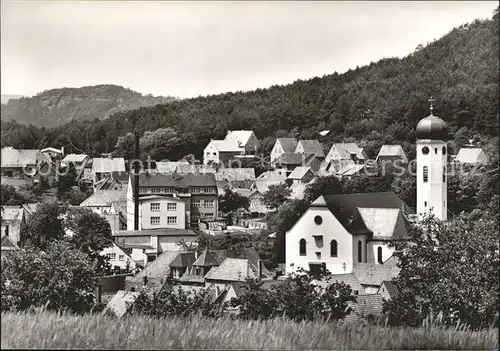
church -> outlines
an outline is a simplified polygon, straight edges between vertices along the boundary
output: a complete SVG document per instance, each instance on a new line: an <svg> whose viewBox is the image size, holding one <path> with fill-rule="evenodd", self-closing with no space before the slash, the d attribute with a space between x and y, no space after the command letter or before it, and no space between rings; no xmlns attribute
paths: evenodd
<svg viewBox="0 0 500 351"><path fill-rule="evenodd" d="M286 274L296 273L299 268L311 271L326 269L333 274L348 274L356 270L356 266L371 265L395 264L392 258L393 249L388 246L391 240L403 238L407 235L409 218L416 213L392 192L332 195L323 195L314 200L303 215L285 235ZM430 115L419 121L416 128L417 140L416 144L417 154L417 197L416 214L420 217L424 214L432 211L436 218L447 221L447 125L442 119L433 115L432 100Z"/></svg>

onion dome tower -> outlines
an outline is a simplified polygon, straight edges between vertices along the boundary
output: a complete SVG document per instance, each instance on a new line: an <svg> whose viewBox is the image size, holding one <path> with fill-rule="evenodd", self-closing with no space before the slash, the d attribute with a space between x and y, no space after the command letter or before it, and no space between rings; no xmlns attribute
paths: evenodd
<svg viewBox="0 0 500 351"><path fill-rule="evenodd" d="M416 128L417 140L416 144L417 178L417 214L422 215L427 212L432 212L439 220L447 221L447 140L447 123L433 114L433 105L434 99L430 97L430 115L419 121Z"/></svg>

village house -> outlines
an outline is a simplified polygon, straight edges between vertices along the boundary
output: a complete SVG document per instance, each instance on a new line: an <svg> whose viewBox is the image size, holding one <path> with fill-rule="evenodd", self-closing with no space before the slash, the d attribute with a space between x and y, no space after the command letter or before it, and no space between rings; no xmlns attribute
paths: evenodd
<svg viewBox="0 0 500 351"><path fill-rule="evenodd" d="M99 190L94 193L78 206L91 209L94 212L100 215L109 214L116 214L120 212L120 209L126 209L127 197L127 188L120 190Z"/></svg>
<svg viewBox="0 0 500 351"><path fill-rule="evenodd" d="M71 164L73 164L76 170L80 171L84 168L91 168L92 159L87 155L85 154L67 154L61 161L61 166L66 167L67 167Z"/></svg>
<svg viewBox="0 0 500 351"><path fill-rule="evenodd" d="M9 236L3 235L2 234L1 241L1 253L0 251L1 260L5 259L7 254L10 252L19 250L19 248L17 244Z"/></svg>
<svg viewBox="0 0 500 351"><path fill-rule="evenodd" d="M197 228L199 218L216 218L218 211L218 193L214 174L140 174L139 179L139 229L170 228L182 229L191 227ZM134 210L133 187L134 183L131 179L128 186L127 197L127 228L130 230L134 229Z"/></svg>
<svg viewBox="0 0 500 351"><path fill-rule="evenodd" d="M6 236L10 238L15 244L19 244L21 240L21 228L26 224L26 220L25 209L21 206L11 206L5 205L1 207L1 237Z"/></svg>
<svg viewBox="0 0 500 351"><path fill-rule="evenodd" d="M324 151L322 146L318 140L299 140L296 146L295 153L304 154L314 154L319 160L323 160L325 157Z"/></svg>
<svg viewBox="0 0 500 351"><path fill-rule="evenodd" d="M1 149L1 175L7 177L30 176L35 174L38 166L45 158L40 155L39 150L31 149L16 149L12 147L5 147Z"/></svg>
<svg viewBox="0 0 500 351"><path fill-rule="evenodd" d="M51 147L47 147L40 150L40 154L44 156L45 158L51 162L55 160L60 160L64 155L64 146L60 149L55 148Z"/></svg>
<svg viewBox="0 0 500 351"><path fill-rule="evenodd" d="M396 298L399 294L399 293L395 284L392 280L384 280L381 284L379 290L376 292L381 295L383 299L388 300L390 300Z"/></svg>
<svg viewBox="0 0 500 351"><path fill-rule="evenodd" d="M231 188L250 188L256 178L254 168L219 168L215 174L217 183L218 185L223 183Z"/></svg>
<svg viewBox="0 0 500 351"><path fill-rule="evenodd" d="M101 180L94 184L94 191L105 190L118 190L127 189L128 181L130 176L129 172L112 172L111 175L107 175Z"/></svg>
<svg viewBox="0 0 500 351"><path fill-rule="evenodd" d="M273 167L285 169L287 173L287 177L297 167L304 167L309 166L314 172L318 171L321 165L321 160L317 158L314 154L284 153L275 158L271 163Z"/></svg>
<svg viewBox="0 0 500 351"><path fill-rule="evenodd" d="M296 167L293 171L287 178L288 181L292 184L301 183L306 184L304 183L309 183L315 176L315 174L311 167Z"/></svg>
<svg viewBox="0 0 500 351"><path fill-rule="evenodd" d="M489 157L485 153L482 148L461 148L456 156L454 161L458 163L471 164L487 164L489 161Z"/></svg>
<svg viewBox="0 0 500 351"><path fill-rule="evenodd" d="M255 155L260 145L260 143L255 135L252 131L229 131L224 140L211 140L204 150L204 165L212 164L222 164L227 166L231 160L234 160L241 156L249 155L251 156Z"/></svg>
<svg viewBox="0 0 500 351"><path fill-rule="evenodd" d="M124 158L94 158L92 161L92 168L93 180L94 184L102 179L107 176L111 176L112 172L125 172L125 162Z"/></svg>
<svg viewBox="0 0 500 351"><path fill-rule="evenodd" d="M378 165L382 166L384 162L388 164L392 164L398 160L403 164L407 164L408 160L401 145L382 145L381 149L380 149L375 161Z"/></svg>
<svg viewBox="0 0 500 351"><path fill-rule="evenodd" d="M129 253L130 250L121 247L114 242L110 246L103 249L100 254L109 258L109 262L114 270L117 270L117 268L121 271L130 272L134 272L138 270L141 266L133 260Z"/></svg>
<svg viewBox="0 0 500 351"><path fill-rule="evenodd" d="M197 252L193 251L183 251L178 253L177 257L170 264L170 277L174 279L180 279L181 277L187 270L192 268L193 264L197 259Z"/></svg>
<svg viewBox="0 0 500 351"><path fill-rule="evenodd" d="M160 255L165 252L180 251L183 247L179 242L183 242L189 245L194 243L198 237L196 233L190 229L178 229L164 228L162 229L125 230L112 233L113 240L122 248L129 249L131 258L137 263L143 266L149 262L153 261Z"/></svg>
<svg viewBox="0 0 500 351"><path fill-rule="evenodd" d="M325 158L321 166L321 172L325 174L332 173L336 173L339 171L344 169L349 166L360 164L364 164L368 158L366 154L363 149L359 147L354 143L334 143Z"/></svg>
<svg viewBox="0 0 500 351"><path fill-rule="evenodd" d="M177 167L183 165L189 165L189 162L186 160L180 160L175 162L173 161L159 161L155 162L156 168L154 169L154 173L160 173L164 174L173 173L181 173L177 171Z"/></svg>
<svg viewBox="0 0 500 351"><path fill-rule="evenodd" d="M294 153L296 149L297 145L297 140L294 138L277 138L277 139L270 154L270 161L272 161L278 157L280 155L284 153Z"/></svg>

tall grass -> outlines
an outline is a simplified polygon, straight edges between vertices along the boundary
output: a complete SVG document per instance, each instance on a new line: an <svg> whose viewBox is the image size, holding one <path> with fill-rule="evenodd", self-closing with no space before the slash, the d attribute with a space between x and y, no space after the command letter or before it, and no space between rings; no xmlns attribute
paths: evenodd
<svg viewBox="0 0 500 351"><path fill-rule="evenodd" d="M441 349L490 350L498 348L498 330L494 329L478 332L437 328L388 328L377 326L336 323L307 322L295 323L281 318L268 321L244 321L225 318L214 320L201 317L160 319L140 316L131 316L120 319L101 315L88 315L80 316L38 311L34 313L2 313L1 326L1 348L53 348L112 349L308 349L347 349L351 350L366 349Z"/></svg>

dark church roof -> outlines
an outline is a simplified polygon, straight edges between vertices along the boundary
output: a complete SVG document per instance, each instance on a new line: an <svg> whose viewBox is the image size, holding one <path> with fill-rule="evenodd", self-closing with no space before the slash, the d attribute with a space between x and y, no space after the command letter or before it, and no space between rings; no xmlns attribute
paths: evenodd
<svg viewBox="0 0 500 351"><path fill-rule="evenodd" d="M363 234L373 234L377 237L379 233L373 233L367 226L368 223L365 222L367 214L362 214L360 208L387 209L399 209L402 214L412 213L413 212L397 195L392 192L380 192L376 193L364 193L352 194L330 195L324 195L323 197L329 210L339 221L347 231L354 235ZM406 228L401 228L397 223L386 223L393 228L389 228L385 231L397 235L404 234ZM325 205L313 203L311 206L323 206ZM396 237L390 234L387 239Z"/></svg>
<svg viewBox="0 0 500 351"><path fill-rule="evenodd" d="M416 128L417 139L445 140L447 139L448 134L447 125L445 121L431 113L432 114L428 116L419 121Z"/></svg>

